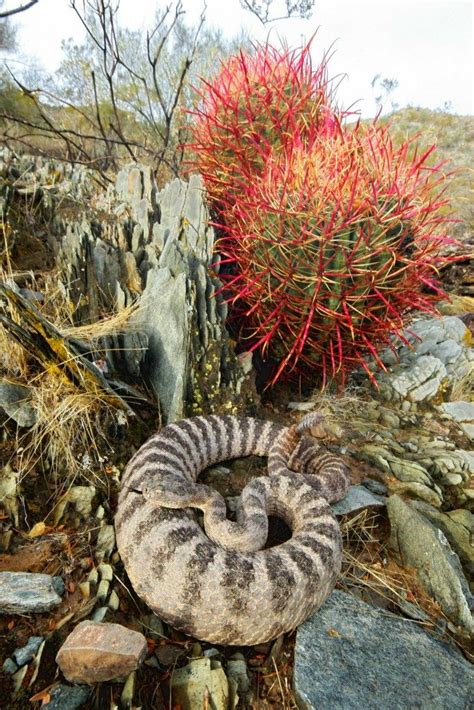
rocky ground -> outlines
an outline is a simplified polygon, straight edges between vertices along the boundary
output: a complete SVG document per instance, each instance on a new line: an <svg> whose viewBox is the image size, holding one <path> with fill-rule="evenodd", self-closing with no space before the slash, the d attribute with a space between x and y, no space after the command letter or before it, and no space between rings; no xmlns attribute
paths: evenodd
<svg viewBox="0 0 474 710"><path fill-rule="evenodd" d="M11 708L193 708L206 707L409 708L466 708L473 687L472 608L474 430L473 277L468 246L463 261L444 276L454 295L452 303L441 304L442 317L434 319L416 313L405 335L409 344L383 354L386 372L373 369L377 387L362 373L356 373L344 394L303 393L288 384L259 396L251 356L233 356L233 344L225 330L226 305L214 297L218 278L208 271L214 241L197 183L176 182L159 192L148 169L132 166L103 194L91 196L88 174L37 161L28 165L4 154L3 166L6 249L3 254L3 275L13 293L2 290L0 406L3 428L0 456L0 694ZM258 648L215 648L177 633L148 611L132 591L116 551L113 520L121 473L129 456L159 424L192 413L239 412L290 423L312 409L322 410L333 429L326 446L342 455L352 469L353 484L346 499L335 506L345 541L344 568L338 588L318 613L295 632ZM215 467L204 476L227 497L229 504L264 463L256 458ZM114 306L128 314L126 319L96 328ZM274 520L271 540L276 544L286 533ZM74 328L65 303L75 303L74 320L90 325ZM148 373L148 389L144 391L140 373ZM64 368L67 353L77 369ZM132 310L137 297L143 307ZM55 326L49 331L42 318Z"/></svg>

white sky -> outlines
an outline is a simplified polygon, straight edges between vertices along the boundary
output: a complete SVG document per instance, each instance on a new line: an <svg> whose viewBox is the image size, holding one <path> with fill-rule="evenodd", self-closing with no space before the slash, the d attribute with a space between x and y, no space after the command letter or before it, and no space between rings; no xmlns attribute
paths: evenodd
<svg viewBox="0 0 474 710"><path fill-rule="evenodd" d="M247 11L241 9L239 0L207 0L207 23L221 28L228 37L237 33L240 27L245 26L252 38L264 40L268 31L276 44L278 36L284 37L291 46L299 46L304 38L308 39L319 26L317 38L313 45L316 60L333 44L336 51L329 65L329 75L347 74L338 91L339 102L346 106L358 100L357 106L366 117L375 113L374 92L370 84L376 74L397 79L400 84L391 97L401 106L409 105L438 108L448 101L453 111L462 114L473 114L473 10L471 2L464 0L317 0L310 20L286 20L264 27ZM67 0L39 0L38 4L26 12L16 16L19 27L18 37L21 51L30 57L27 61L54 71L61 59L60 40L72 35L77 42L81 39L82 29ZM122 23L132 28L151 26L156 8L165 6L170 0L120 0ZM194 23L202 8L202 0L182 0L190 23ZM3 9L17 6L22 0L6 0ZM389 100L385 108L390 109Z"/></svg>

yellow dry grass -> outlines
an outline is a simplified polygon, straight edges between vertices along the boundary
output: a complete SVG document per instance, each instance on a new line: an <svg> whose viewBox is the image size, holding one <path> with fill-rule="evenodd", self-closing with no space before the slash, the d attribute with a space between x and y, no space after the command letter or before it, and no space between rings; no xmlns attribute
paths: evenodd
<svg viewBox="0 0 474 710"><path fill-rule="evenodd" d="M58 490L70 485L78 475L90 483L97 483L97 473L100 469L101 451L107 448L107 438L103 432L104 423L113 419L116 408L108 395L99 389L85 391L73 385L61 372L59 367L41 368L35 358L13 339L6 329L0 323L0 377L12 383L27 386L31 393L30 403L36 412L36 422L30 430L19 430L15 444L15 464L21 480L37 467L47 472L49 480L55 483ZM39 308L45 317L58 328L65 337L73 337L92 344L105 335L116 334L124 331L131 316L138 309L135 305L108 316L97 322L83 326L74 326L71 305L56 273L52 272L41 276L41 282L37 283L34 274L27 274L30 288L40 290L44 297L44 305ZM3 225L4 242L0 260L0 279L14 284L18 276L12 268L6 237L7 225ZM10 319L16 319L15 313L9 312Z"/></svg>

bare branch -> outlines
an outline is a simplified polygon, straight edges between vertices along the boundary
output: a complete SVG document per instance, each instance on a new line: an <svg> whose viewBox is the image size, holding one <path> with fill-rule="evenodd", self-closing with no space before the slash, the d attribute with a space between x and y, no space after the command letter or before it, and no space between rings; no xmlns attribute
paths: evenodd
<svg viewBox="0 0 474 710"><path fill-rule="evenodd" d="M3 19L18 13L24 12L36 4L40 0L31 0L25 4L12 9L0 12L0 19Z"/></svg>
<svg viewBox="0 0 474 710"><path fill-rule="evenodd" d="M270 22L273 22L294 17L298 17L303 19L307 19L311 16L315 2L315 0L285 0L286 14L271 16L270 13L274 0L240 0L241 6L255 15L260 22L264 25Z"/></svg>

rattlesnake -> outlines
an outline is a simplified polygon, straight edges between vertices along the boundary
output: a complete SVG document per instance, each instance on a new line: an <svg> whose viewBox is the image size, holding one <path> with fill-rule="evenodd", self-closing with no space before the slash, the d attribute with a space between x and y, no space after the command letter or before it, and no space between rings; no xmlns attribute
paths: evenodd
<svg viewBox="0 0 474 710"><path fill-rule="evenodd" d="M327 502L343 498L349 485L349 471L341 460L320 448L316 440L303 433L322 421L319 414L305 415L298 425L287 427L251 418L213 415L193 417L167 426L148 440L131 459L124 473L115 522L119 552L134 589L159 616L172 626L200 639L220 644L252 645L272 639L300 624L323 603L332 590L341 567L342 541L339 526ZM224 499L215 490L195 482L201 471L211 464L252 454L268 457L269 475L256 478L247 485L241 494L235 523L227 519ZM268 528L268 513L284 518L292 531L292 537L282 544L264 550ZM204 512L204 533L194 508Z"/></svg>

